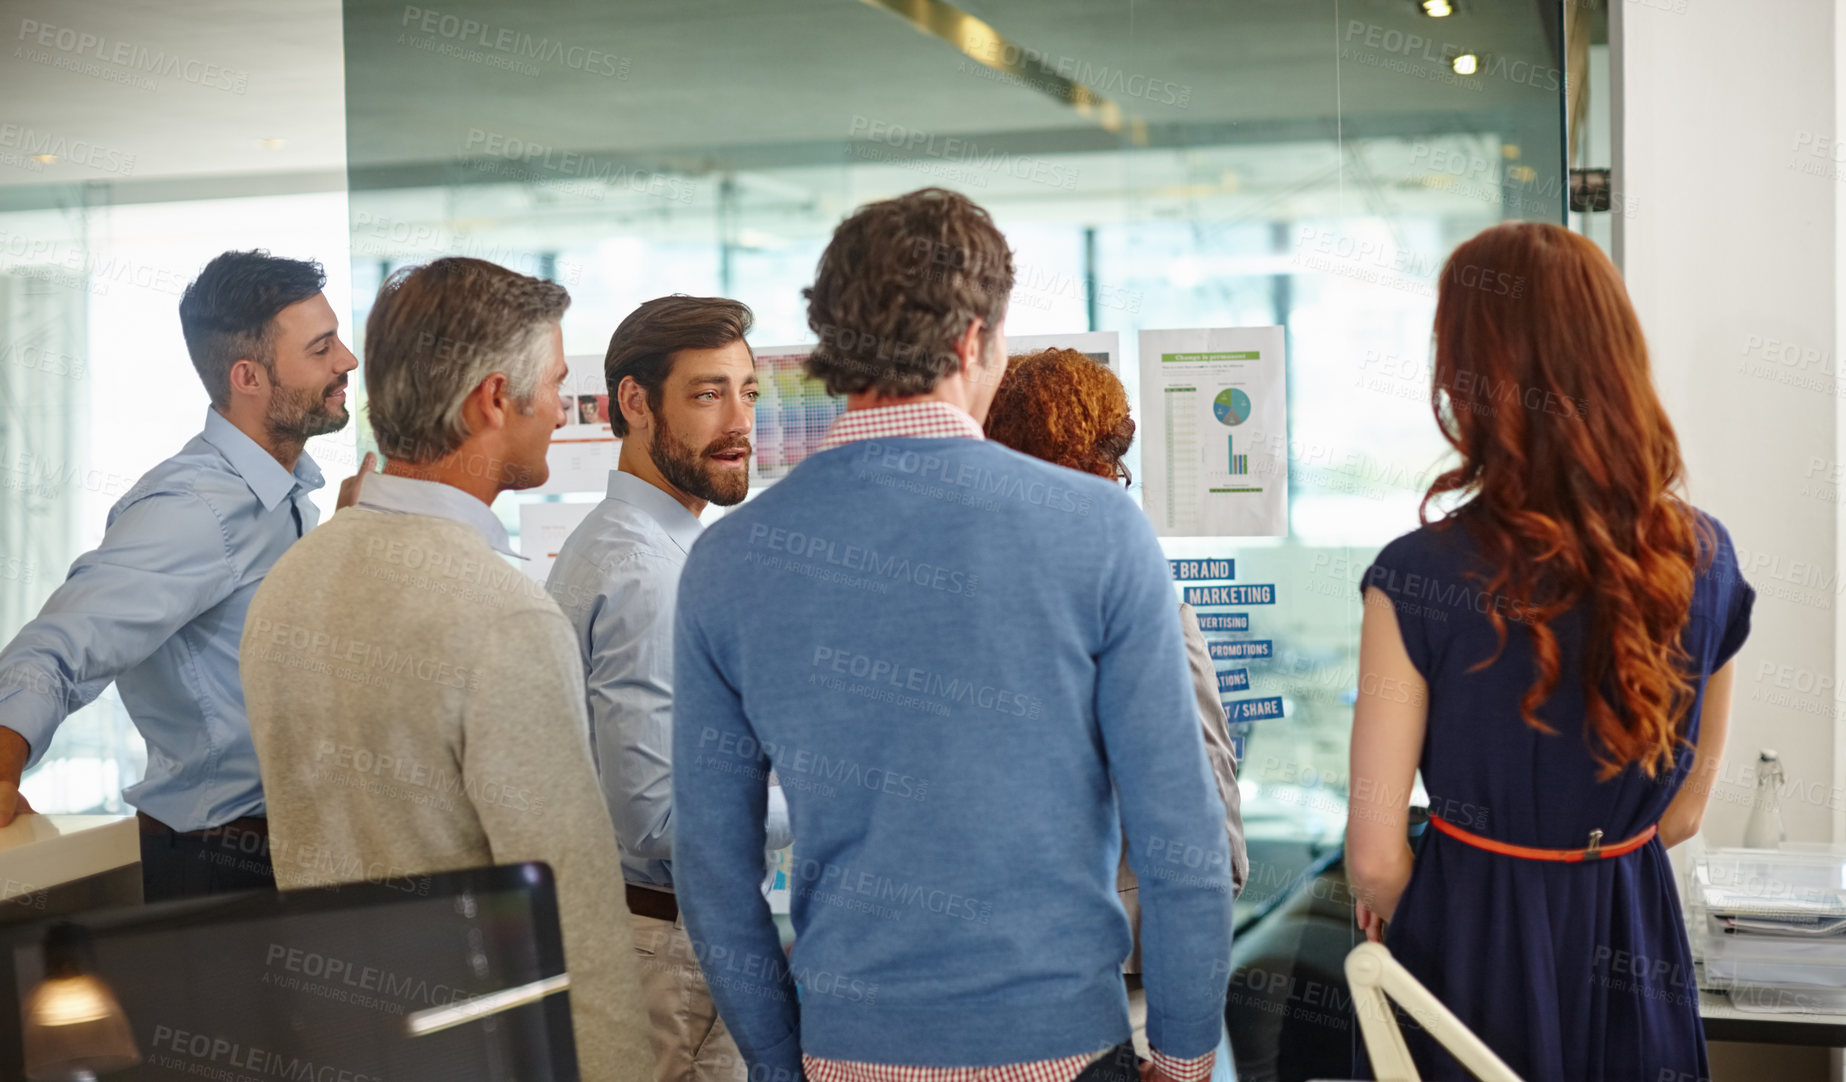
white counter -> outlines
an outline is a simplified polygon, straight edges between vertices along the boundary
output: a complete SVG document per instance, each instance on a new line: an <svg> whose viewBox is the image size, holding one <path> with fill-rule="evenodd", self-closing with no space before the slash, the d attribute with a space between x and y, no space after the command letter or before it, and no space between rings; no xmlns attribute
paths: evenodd
<svg viewBox="0 0 1846 1082"><path fill-rule="evenodd" d="M16 899L140 862L138 825L133 817L32 814L21 816L0 831L0 901Z"/></svg>

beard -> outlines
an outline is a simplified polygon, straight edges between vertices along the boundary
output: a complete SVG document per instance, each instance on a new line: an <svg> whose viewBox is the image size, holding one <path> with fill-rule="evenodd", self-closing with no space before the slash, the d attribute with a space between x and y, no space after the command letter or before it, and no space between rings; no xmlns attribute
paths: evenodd
<svg viewBox="0 0 1846 1082"><path fill-rule="evenodd" d="M719 438L699 452L679 440L672 432L663 415L657 415L657 423L649 447L649 454L664 479L686 494L721 507L729 507L741 502L748 493L748 470L721 472L706 461L709 455L740 448L748 455L752 445L746 437Z"/></svg>
<svg viewBox="0 0 1846 1082"><path fill-rule="evenodd" d="M286 387L278 383L272 393L265 419L265 426L271 437L279 441L304 441L309 438L338 431L346 425L350 415L344 405L333 406L328 400L331 395L345 388L348 380L341 378L321 389L312 390Z"/></svg>

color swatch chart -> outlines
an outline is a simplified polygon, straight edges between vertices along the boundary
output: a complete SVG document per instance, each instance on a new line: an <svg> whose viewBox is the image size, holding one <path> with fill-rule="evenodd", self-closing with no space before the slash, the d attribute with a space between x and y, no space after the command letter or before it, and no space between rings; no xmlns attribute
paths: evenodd
<svg viewBox="0 0 1846 1082"><path fill-rule="evenodd" d="M845 399L828 396L822 383L806 376L802 369L811 347L757 351L759 396L756 407L755 457L758 477L765 480L779 479L817 450L835 419L844 411Z"/></svg>

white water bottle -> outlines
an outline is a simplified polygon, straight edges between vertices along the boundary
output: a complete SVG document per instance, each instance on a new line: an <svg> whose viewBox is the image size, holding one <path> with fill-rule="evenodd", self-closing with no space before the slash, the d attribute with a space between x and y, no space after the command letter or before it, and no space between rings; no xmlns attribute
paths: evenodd
<svg viewBox="0 0 1846 1082"><path fill-rule="evenodd" d="M1756 787L1754 803L1744 831L1743 844L1747 848L1778 849L1785 839L1786 834L1779 806L1779 792L1783 779L1782 767L1775 751L1765 749L1760 752L1756 770Z"/></svg>

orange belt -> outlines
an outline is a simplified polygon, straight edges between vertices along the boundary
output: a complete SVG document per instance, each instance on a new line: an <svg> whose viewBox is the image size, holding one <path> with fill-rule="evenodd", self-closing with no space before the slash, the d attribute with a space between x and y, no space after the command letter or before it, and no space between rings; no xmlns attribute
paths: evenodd
<svg viewBox="0 0 1846 1082"><path fill-rule="evenodd" d="M1590 831L1589 845L1582 849L1548 849L1515 845L1476 835L1432 814L1429 823L1443 833L1473 847L1497 854L1530 860L1561 862L1586 862L1624 855L1642 847L1657 834L1657 825L1651 825L1635 836L1617 844L1605 847L1601 845L1602 830Z"/></svg>

